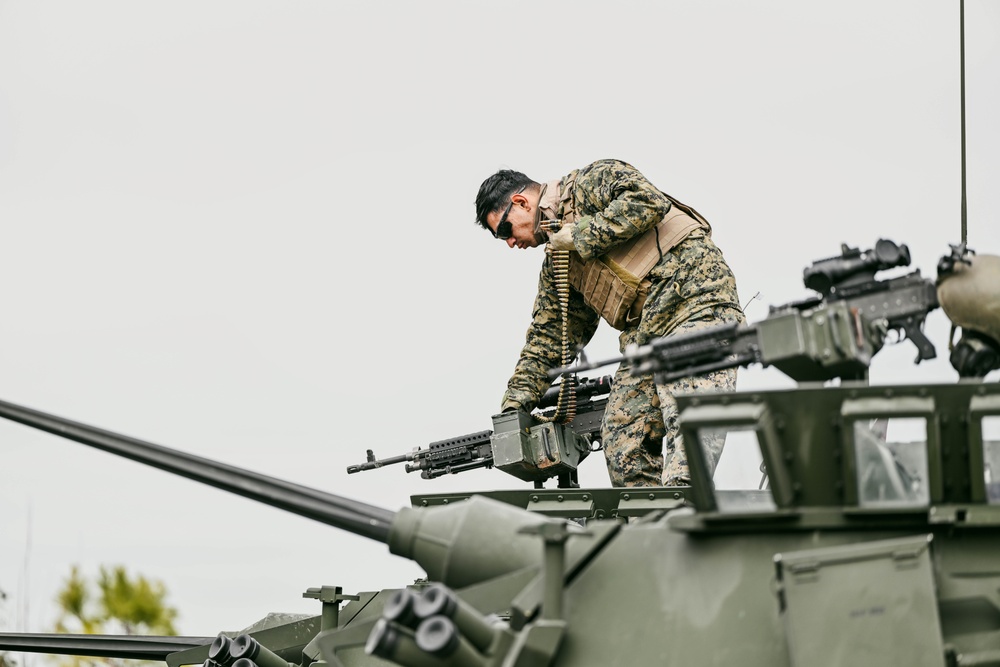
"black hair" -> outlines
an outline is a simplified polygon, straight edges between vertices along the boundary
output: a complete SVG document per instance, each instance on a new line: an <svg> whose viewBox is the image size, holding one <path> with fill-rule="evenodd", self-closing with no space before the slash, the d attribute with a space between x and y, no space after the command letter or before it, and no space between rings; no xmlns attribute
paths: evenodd
<svg viewBox="0 0 1000 667"><path fill-rule="evenodd" d="M476 198L476 223L486 229L490 229L486 219L490 213L505 208L511 197L520 190L538 184L521 172L506 169L502 169L482 182Z"/></svg>

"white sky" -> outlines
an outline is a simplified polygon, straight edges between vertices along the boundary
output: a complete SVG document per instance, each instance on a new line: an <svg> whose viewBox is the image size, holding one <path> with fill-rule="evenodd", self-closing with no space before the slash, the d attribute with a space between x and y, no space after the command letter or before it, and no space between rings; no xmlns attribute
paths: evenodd
<svg viewBox="0 0 1000 667"><path fill-rule="evenodd" d="M503 166L549 180L605 156L628 160L663 189L705 213L737 277L751 322L766 317L767 307L805 297L800 270L811 261L838 254L841 242L868 248L881 236L910 245L915 265L927 275L960 234L958 0L512 2L67 2L0 2L0 398L392 509L407 505L409 493L520 486L516 479L487 470L429 483L398 468L347 477L345 466L362 461L367 447L383 458L444 438L487 428L523 341L542 252L510 251L473 225L473 200L481 180ZM100 564L121 564L167 583L183 634L205 635L246 626L271 611L318 613L318 603L299 597L308 586L341 585L349 592L400 586L422 572L362 538L5 421L0 423L0 587L11 595L0 615L0 630L47 631L55 620L54 593L75 563L92 575ZM1000 156L1000 2L967 0L969 244L981 252L1000 252L998 168ZM909 343L882 352L872 366L873 383L949 381L957 376L946 362L947 321L938 310L926 324L941 358L916 368ZM752 369L739 376L742 388L790 386L777 372ZM616 353L614 333L604 328L587 352L595 359ZM594 456L581 469L584 484L607 485L603 462Z"/></svg>

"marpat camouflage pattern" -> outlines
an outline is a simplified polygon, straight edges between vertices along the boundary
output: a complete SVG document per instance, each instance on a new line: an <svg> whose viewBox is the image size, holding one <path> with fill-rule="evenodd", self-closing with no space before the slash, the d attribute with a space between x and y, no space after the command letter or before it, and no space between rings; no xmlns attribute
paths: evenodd
<svg viewBox="0 0 1000 667"><path fill-rule="evenodd" d="M677 426L674 392L735 389L735 370L721 371L656 387L651 376L633 377L623 368L617 371L605 415L602 439L613 486L653 486L683 483L687 478L687 466ZM665 253L647 277L651 284L639 324L620 333L620 349L632 344L644 344L653 338L728 322L743 322L735 279L717 246L704 230L696 230L676 246ZM573 199L579 217L572 236L581 260L592 259L654 227L670 208L670 200L633 167L618 160L601 160L577 171ZM550 383L546 372L560 364L561 342L560 313L551 260L546 254L524 348L503 398L502 408L532 409ZM596 311L585 303L579 292L571 288L569 308L571 349L578 349L591 340L600 319ZM664 445L667 453L666 470L664 464ZM714 459L721 454L721 442Z"/></svg>

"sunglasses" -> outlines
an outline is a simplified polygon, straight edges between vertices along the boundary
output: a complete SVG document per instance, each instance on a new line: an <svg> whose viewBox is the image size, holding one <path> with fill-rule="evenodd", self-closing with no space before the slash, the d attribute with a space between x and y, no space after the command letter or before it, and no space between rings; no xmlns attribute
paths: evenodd
<svg viewBox="0 0 1000 667"><path fill-rule="evenodd" d="M495 238L501 240L508 240L512 235L512 224L507 219L513 205L513 201L511 200L505 209L497 225L496 231L492 232ZM522 186L515 194L519 194L525 190L526 186Z"/></svg>

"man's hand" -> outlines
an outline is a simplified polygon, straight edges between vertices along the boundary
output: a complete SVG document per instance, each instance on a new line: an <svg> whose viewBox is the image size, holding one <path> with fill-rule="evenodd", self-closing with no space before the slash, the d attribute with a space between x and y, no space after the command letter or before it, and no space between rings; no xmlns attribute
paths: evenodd
<svg viewBox="0 0 1000 667"><path fill-rule="evenodd" d="M554 250L575 250L572 235L572 225L565 225L557 232L549 235L549 243Z"/></svg>

